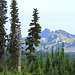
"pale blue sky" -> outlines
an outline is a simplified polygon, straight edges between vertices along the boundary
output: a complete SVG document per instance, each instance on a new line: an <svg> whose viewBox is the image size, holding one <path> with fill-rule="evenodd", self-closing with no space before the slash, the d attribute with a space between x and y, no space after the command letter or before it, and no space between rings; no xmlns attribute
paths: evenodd
<svg viewBox="0 0 75 75"><path fill-rule="evenodd" d="M22 37L23 37L27 36L28 32L27 32L29 28L29 23L30 23L32 18L33 18L32 16L33 12L33 8L37 8L39 11L39 15L40 17L39 22L42 27L42 31L43 30L46 28L53 30L56 30L61 29L73 34L75 34L75 0L17 0L19 11L19 16L21 23ZM11 0L7 0L8 2L8 14L9 18L10 16L9 11L10 13L10 7L9 5L11 4ZM10 22L9 22L6 24L6 28L8 28L8 34L10 30ZM10 18L7 20L9 21Z"/></svg>

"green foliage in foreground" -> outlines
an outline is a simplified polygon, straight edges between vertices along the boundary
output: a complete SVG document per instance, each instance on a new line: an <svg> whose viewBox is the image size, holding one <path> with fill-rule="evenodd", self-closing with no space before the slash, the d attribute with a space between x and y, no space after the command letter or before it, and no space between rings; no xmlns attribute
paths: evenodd
<svg viewBox="0 0 75 75"><path fill-rule="evenodd" d="M20 73L15 74L12 72L8 72L7 75L30 75L32 75L27 73L27 72L24 74L22 73L18 74ZM4 72L0 72L0 75L4 75Z"/></svg>
<svg viewBox="0 0 75 75"><path fill-rule="evenodd" d="M0 72L0 75L75 75L75 57L71 62L69 59L69 54L68 53L64 54L64 48L63 45L61 51L59 54L59 50L56 50L55 54L53 50L52 50L50 54L48 50L46 53L45 59L46 61L43 60L42 57L43 56L40 52L40 57L36 59L38 60L36 60L31 62L30 73L27 73L28 62L26 61L24 66L22 63L22 70L21 68L22 72L20 74L18 73L17 68L18 67L12 68L14 69L10 71L9 66L7 68L7 64L5 69L4 72ZM43 64L43 66L41 65ZM42 69L41 67L42 66Z"/></svg>

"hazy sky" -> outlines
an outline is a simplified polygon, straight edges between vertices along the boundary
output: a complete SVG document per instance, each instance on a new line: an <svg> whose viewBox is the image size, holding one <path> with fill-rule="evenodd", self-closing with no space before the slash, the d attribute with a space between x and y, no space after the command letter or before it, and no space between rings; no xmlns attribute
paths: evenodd
<svg viewBox="0 0 75 75"><path fill-rule="evenodd" d="M75 0L17 0L19 11L19 16L21 23L21 27L22 37L23 37L27 36L28 32L27 32L29 28L29 24L33 18L32 16L33 12L33 8L37 8L39 11L39 17L40 15L39 23L42 27L42 31L43 30L46 28L53 30L56 30L61 29L73 34L75 34ZM7 0L8 4L8 15L7 13L8 17L9 15L8 22L10 18L10 8L11 0ZM8 32L7 30L8 34L10 30L10 23L9 21L6 25L6 28L8 28Z"/></svg>

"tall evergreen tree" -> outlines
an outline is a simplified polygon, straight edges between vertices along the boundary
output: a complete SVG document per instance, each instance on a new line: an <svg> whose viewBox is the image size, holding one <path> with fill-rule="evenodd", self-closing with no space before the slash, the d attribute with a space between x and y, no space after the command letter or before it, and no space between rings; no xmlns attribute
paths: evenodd
<svg viewBox="0 0 75 75"><path fill-rule="evenodd" d="M52 45L51 57L52 64L53 68L55 64L54 61L54 54L53 47Z"/></svg>
<svg viewBox="0 0 75 75"><path fill-rule="evenodd" d="M43 61L42 57L42 53L41 51L39 63L40 65L41 70L43 67Z"/></svg>
<svg viewBox="0 0 75 75"><path fill-rule="evenodd" d="M70 75L68 71L66 69L64 75Z"/></svg>
<svg viewBox="0 0 75 75"><path fill-rule="evenodd" d="M54 75L54 70L52 65L52 61L51 64L49 67L49 72L48 70L47 75Z"/></svg>
<svg viewBox="0 0 75 75"><path fill-rule="evenodd" d="M10 64L9 64L11 69L11 67L13 67L17 66L15 65L18 64L18 53L19 47L18 40L19 40L17 36L18 36L18 31L17 33L18 29L18 26L20 22L19 23L18 13L19 15L18 10L18 9L17 5L16 0L12 0L11 4L10 8L11 6L10 10L11 9L10 15L11 13L11 20L10 18L11 24L11 31L9 37L8 49L11 56L10 57L8 61Z"/></svg>
<svg viewBox="0 0 75 75"><path fill-rule="evenodd" d="M64 51L64 42L62 45L62 49L61 50L59 59L60 61L60 75L64 75L65 73L65 64Z"/></svg>
<svg viewBox="0 0 75 75"><path fill-rule="evenodd" d="M54 75L59 75L57 66L55 64L54 71Z"/></svg>
<svg viewBox="0 0 75 75"><path fill-rule="evenodd" d="M57 66L58 65L59 68L59 49L60 48L56 49L54 57L54 67L56 63Z"/></svg>
<svg viewBox="0 0 75 75"><path fill-rule="evenodd" d="M38 60L38 59L34 61L34 69L35 71L39 69Z"/></svg>
<svg viewBox="0 0 75 75"><path fill-rule="evenodd" d="M67 52L65 62L65 68L69 73L70 68L69 59L69 54Z"/></svg>
<svg viewBox="0 0 75 75"><path fill-rule="evenodd" d="M53 47L52 45L51 57L51 61L53 62L54 56Z"/></svg>
<svg viewBox="0 0 75 75"><path fill-rule="evenodd" d="M64 59L64 44L63 42L62 47L60 54L60 58L61 60Z"/></svg>
<svg viewBox="0 0 75 75"><path fill-rule="evenodd" d="M60 53L59 54L59 46L57 50L58 50L58 57Z"/></svg>
<svg viewBox="0 0 75 75"><path fill-rule="evenodd" d="M50 64L49 52L47 50L46 57L45 68L45 72L46 74L49 70Z"/></svg>
<svg viewBox="0 0 75 75"><path fill-rule="evenodd" d="M32 73L34 70L34 62L32 60L30 72Z"/></svg>
<svg viewBox="0 0 75 75"><path fill-rule="evenodd" d="M73 73L70 74L74 75L75 73L75 57L74 57L71 63L72 65L72 67Z"/></svg>
<svg viewBox="0 0 75 75"><path fill-rule="evenodd" d="M31 54L36 51L35 47L37 47L39 45L40 41L38 40L42 37L39 36L40 31L41 33L41 28L39 23L38 22L39 19L38 14L39 14L37 8L35 8L33 12L33 19L31 23L30 24L31 28L28 30L29 34L28 32L29 37L26 37L28 38L24 41L26 41L26 45L27 45L29 46L25 49L30 51L28 52L30 53L25 54L27 55L27 58L29 61L27 72L30 72L31 61L34 60L35 60L35 56Z"/></svg>
<svg viewBox="0 0 75 75"><path fill-rule="evenodd" d="M58 47L55 52L55 57L58 57L59 55L59 47Z"/></svg>
<svg viewBox="0 0 75 75"><path fill-rule="evenodd" d="M60 71L59 75L65 75L65 62L63 58L60 64Z"/></svg>
<svg viewBox="0 0 75 75"><path fill-rule="evenodd" d="M8 75L8 68L6 63L5 72L4 70L4 75Z"/></svg>
<svg viewBox="0 0 75 75"><path fill-rule="evenodd" d="M0 64L2 64L2 70L4 70L5 66L5 55L4 57L5 45L6 39L5 38L6 34L4 24L6 24L7 20L6 22L7 16L6 18L7 8L7 1L5 0L0 0Z"/></svg>
<svg viewBox="0 0 75 75"><path fill-rule="evenodd" d="M73 75L73 61L70 61L69 66L70 64L70 69L69 72L70 70L70 75ZM75 59L74 58L74 60L75 60Z"/></svg>

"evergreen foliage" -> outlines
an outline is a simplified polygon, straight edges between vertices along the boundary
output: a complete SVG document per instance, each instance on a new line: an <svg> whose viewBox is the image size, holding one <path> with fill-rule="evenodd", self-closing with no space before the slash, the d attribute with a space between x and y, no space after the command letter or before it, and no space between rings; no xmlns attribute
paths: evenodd
<svg viewBox="0 0 75 75"><path fill-rule="evenodd" d="M53 47L52 45L51 56L52 65L54 68L54 54Z"/></svg>
<svg viewBox="0 0 75 75"><path fill-rule="evenodd" d="M65 74L63 75L70 75L68 71L66 70L65 69Z"/></svg>
<svg viewBox="0 0 75 75"><path fill-rule="evenodd" d="M56 49L54 59L54 67L55 65L55 64L59 66L59 49L60 48Z"/></svg>
<svg viewBox="0 0 75 75"><path fill-rule="evenodd" d="M54 75L59 75L57 66L55 64L54 71Z"/></svg>
<svg viewBox="0 0 75 75"><path fill-rule="evenodd" d="M74 58L71 64L72 64L73 75L75 74L75 58Z"/></svg>
<svg viewBox="0 0 75 75"><path fill-rule="evenodd" d="M62 47L60 54L60 60L63 60L64 58L64 44L63 42Z"/></svg>
<svg viewBox="0 0 75 75"><path fill-rule="evenodd" d="M0 64L0 72L2 72L2 64Z"/></svg>
<svg viewBox="0 0 75 75"><path fill-rule="evenodd" d="M9 39L8 43L9 41L8 46L8 50L11 56L10 57L8 61L8 63L9 63L11 64L7 64L11 67L9 68L17 66L15 65L18 64L18 48L19 50L18 40L17 35L18 37L17 28L20 22L19 23L18 13L19 15L18 10L18 9L17 5L16 0L12 0L11 4L10 8L11 6L10 10L11 9L10 15L11 13L11 20L10 18L11 23L10 21L11 25L11 31L9 35ZM12 64L12 62L13 62L13 63Z"/></svg>
<svg viewBox="0 0 75 75"><path fill-rule="evenodd" d="M60 60L59 64L60 62L60 71L59 71L61 75L64 75L65 71L65 60L64 56L65 58L64 53L64 42L62 45L62 49L61 50L59 60ZM63 65L64 65L64 66L63 67Z"/></svg>
<svg viewBox="0 0 75 75"><path fill-rule="evenodd" d="M22 71L22 75L28 75L26 70L26 66L24 65L23 64Z"/></svg>
<svg viewBox="0 0 75 75"><path fill-rule="evenodd" d="M47 75L54 75L54 70L52 65L52 61L51 64L49 68L49 72L48 70Z"/></svg>
<svg viewBox="0 0 75 75"><path fill-rule="evenodd" d="M53 47L52 45L51 57L51 61L53 62L54 56Z"/></svg>
<svg viewBox="0 0 75 75"><path fill-rule="evenodd" d="M25 42L28 47L25 49L30 51L28 52L30 53L25 54L27 55L27 59L29 60L28 71L29 73L30 71L31 61L36 59L37 58L33 55L31 54L36 51L35 47L37 47L40 42L39 40L41 37L39 35L40 31L41 33L41 28L39 23L38 22L39 19L38 14L39 14L37 9L38 8L34 9L33 14L33 19L31 23L30 24L31 28L27 31L30 32L28 34L29 38L28 36L26 40L25 41L27 42Z"/></svg>
<svg viewBox="0 0 75 75"><path fill-rule="evenodd" d="M70 68L69 71L70 75L74 74L73 73L73 64L71 60L69 64Z"/></svg>
<svg viewBox="0 0 75 75"><path fill-rule="evenodd" d="M70 68L69 59L69 54L66 54L65 63L65 68L69 73Z"/></svg>
<svg viewBox="0 0 75 75"><path fill-rule="evenodd" d="M49 52L47 50L46 57L45 68L45 72L46 74L49 70L50 64Z"/></svg>
<svg viewBox="0 0 75 75"><path fill-rule="evenodd" d="M4 70L4 75L8 75L8 68L6 63L5 72Z"/></svg>
<svg viewBox="0 0 75 75"><path fill-rule="evenodd" d="M16 67L14 70L14 75L16 75L18 73Z"/></svg>
<svg viewBox="0 0 75 75"><path fill-rule="evenodd" d="M7 11L7 1L5 0L0 0L0 64L2 64L2 70L4 70L5 66L5 55L4 57L5 45L6 41L5 36L6 38L5 26L3 25L5 25L7 21L6 22L7 18L7 15L6 17Z"/></svg>
<svg viewBox="0 0 75 75"><path fill-rule="evenodd" d="M41 51L39 63L40 67L39 65L40 69L42 69L44 65L43 62L42 56L42 52Z"/></svg>
<svg viewBox="0 0 75 75"><path fill-rule="evenodd" d="M32 61L31 66L30 72L32 73L34 70L34 61L33 63Z"/></svg>
<svg viewBox="0 0 75 75"><path fill-rule="evenodd" d="M39 69L38 59L34 61L34 69L35 71Z"/></svg>

